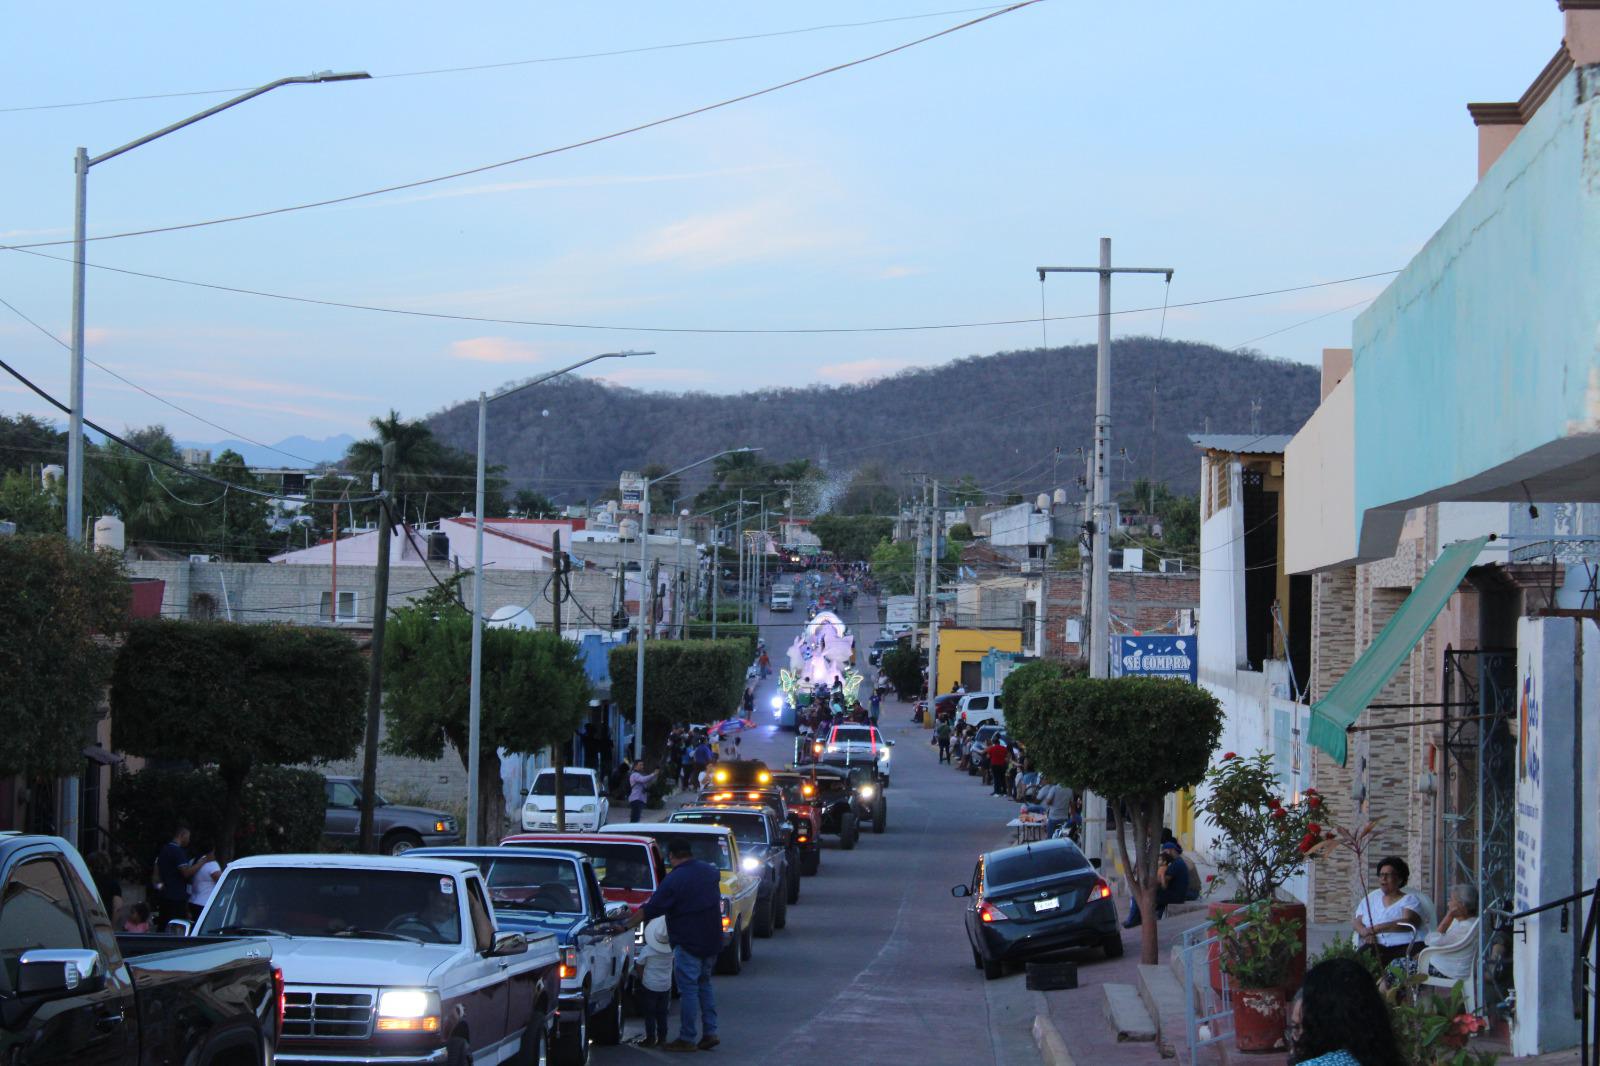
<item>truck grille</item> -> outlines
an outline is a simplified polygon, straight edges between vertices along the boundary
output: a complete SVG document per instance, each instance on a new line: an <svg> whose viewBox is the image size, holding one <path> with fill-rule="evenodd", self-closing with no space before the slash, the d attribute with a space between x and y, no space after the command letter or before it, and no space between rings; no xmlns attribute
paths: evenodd
<svg viewBox="0 0 1600 1066"><path fill-rule="evenodd" d="M283 1036L287 1038L349 1039L356 1040L366 1039L371 1033L375 997L373 992L322 988L291 988L284 992Z"/></svg>

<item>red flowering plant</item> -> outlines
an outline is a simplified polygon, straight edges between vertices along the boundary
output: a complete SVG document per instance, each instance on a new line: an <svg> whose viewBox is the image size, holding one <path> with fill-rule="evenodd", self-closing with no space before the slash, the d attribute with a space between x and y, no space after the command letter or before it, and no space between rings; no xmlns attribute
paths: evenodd
<svg viewBox="0 0 1600 1066"><path fill-rule="evenodd" d="M1235 886L1236 902L1252 902L1273 899L1282 883L1302 869L1314 848L1325 838L1328 813L1324 799L1313 789L1306 789L1297 799L1284 797L1269 754L1262 752L1246 758L1229 751L1208 773L1195 809L1223 834L1224 842L1216 858L1219 869L1230 876Z"/></svg>

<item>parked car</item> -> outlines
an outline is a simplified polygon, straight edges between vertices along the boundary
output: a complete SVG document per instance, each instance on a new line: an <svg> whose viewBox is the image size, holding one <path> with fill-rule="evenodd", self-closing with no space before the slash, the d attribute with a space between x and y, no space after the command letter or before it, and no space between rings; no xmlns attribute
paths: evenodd
<svg viewBox="0 0 1600 1066"><path fill-rule="evenodd" d="M474 864L455 860L354 855L253 855L228 865L194 927L201 936L261 935L282 972L283 1030L276 1057L279 1064L494 1061L501 1058L539 1061L558 1021L561 955L555 936L498 929L483 876Z"/></svg>
<svg viewBox="0 0 1600 1066"><path fill-rule="evenodd" d="M740 848L742 868L761 877L755 908L753 931L756 937L769 937L787 924L787 909L792 888L800 881L798 867L791 867L788 860L787 829L768 808L722 804L693 804L684 806L670 816L668 825L720 825L732 830Z"/></svg>
<svg viewBox="0 0 1600 1066"><path fill-rule="evenodd" d="M833 725L826 736L820 760L824 765L865 765L874 767L880 786L885 789L889 787L893 741L884 739L875 726L857 724Z"/></svg>
<svg viewBox="0 0 1600 1066"><path fill-rule="evenodd" d="M982 773L985 762L983 754L997 736L1004 745L1006 738L1003 727L996 725L985 725L977 728L967 745L966 754L969 760L968 771L969 775L976 775Z"/></svg>
<svg viewBox="0 0 1600 1066"><path fill-rule="evenodd" d="M609 799L597 772L590 768L568 767L563 770L565 830L594 831L605 825L609 816ZM556 776L554 768L543 768L535 775L522 811L522 828L527 831L548 831L556 829Z"/></svg>
<svg viewBox="0 0 1600 1066"><path fill-rule="evenodd" d="M792 587L786 586L776 586L771 591L769 609L774 612L792 612L794 607L794 591Z"/></svg>
<svg viewBox="0 0 1600 1066"><path fill-rule="evenodd" d="M429 808L391 804L380 794L374 794L374 837L382 854L399 855L415 847L460 844L462 839L457 819L447 812ZM331 843L354 849L360 845L361 781L356 777L324 776L326 806L324 837Z"/></svg>
<svg viewBox="0 0 1600 1066"><path fill-rule="evenodd" d="M166 936L114 934L111 919L82 858L65 840L56 837L0 834L0 1061L18 1066L79 1063L114 1066L177 1062L199 1066L271 1066L280 1026L279 983L269 944L259 939L181 940Z"/></svg>
<svg viewBox="0 0 1600 1066"><path fill-rule="evenodd" d="M974 962L989 980L1003 976L1007 964L1071 948L1101 947L1109 958L1123 955L1121 932L1110 888L1096 867L1069 839L1051 839L989 852L979 857L970 882L952 887L952 895L966 900L963 918Z"/></svg>
<svg viewBox="0 0 1600 1066"><path fill-rule="evenodd" d="M759 870L752 871L745 868L737 839L731 829L720 825L690 825L659 823L635 823L604 827L603 833L649 836L663 844L672 839L686 839L692 847L696 859L708 862L718 869L723 905L723 946L716 965L716 973L738 974L753 952L752 937L761 879Z"/></svg>
<svg viewBox="0 0 1600 1066"><path fill-rule="evenodd" d="M868 654L868 662L875 667L881 665L883 655L888 651L898 646L900 642L898 638L885 636L877 639L871 644Z"/></svg>
<svg viewBox="0 0 1600 1066"><path fill-rule="evenodd" d="M638 910L665 878L666 868L661 848L655 840L641 835L528 833L509 836L501 841L501 847L538 847L563 849L587 855L592 861L606 902L627 904L631 910ZM642 927L635 941L642 941Z"/></svg>
<svg viewBox="0 0 1600 1066"><path fill-rule="evenodd" d="M1002 727L1006 725L1001 693L997 691L968 693L959 698L956 720L974 725L980 725L991 722Z"/></svg>
<svg viewBox="0 0 1600 1066"><path fill-rule="evenodd" d="M557 1065L585 1063L590 1036L599 1045L614 1046L622 1040L624 1000L634 962L633 937L617 925L630 914L627 903L608 903L603 896L596 870L588 857L566 849L482 847L420 849L411 856L456 859L476 864L486 881L497 927L535 935L554 934L561 950L560 1024L551 1057Z"/></svg>

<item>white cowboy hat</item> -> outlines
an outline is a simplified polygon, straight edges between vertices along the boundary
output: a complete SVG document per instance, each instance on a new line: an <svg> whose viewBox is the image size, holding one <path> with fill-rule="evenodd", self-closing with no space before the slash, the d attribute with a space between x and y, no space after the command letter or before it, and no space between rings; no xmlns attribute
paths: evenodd
<svg viewBox="0 0 1600 1066"><path fill-rule="evenodd" d="M645 926L644 934L646 942L656 950L665 951L671 951L666 920L664 916L652 919Z"/></svg>

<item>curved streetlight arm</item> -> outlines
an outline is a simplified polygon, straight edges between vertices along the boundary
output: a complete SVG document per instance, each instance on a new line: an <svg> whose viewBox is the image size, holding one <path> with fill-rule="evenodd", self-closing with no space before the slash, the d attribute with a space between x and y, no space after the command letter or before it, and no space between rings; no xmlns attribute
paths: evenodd
<svg viewBox="0 0 1600 1066"><path fill-rule="evenodd" d="M317 83L368 79L371 75L364 71L339 73L325 71L314 74L281 78L251 90L119 147L96 156L87 158L83 164L86 169L223 111L282 86L292 84L313 84Z"/></svg>
<svg viewBox="0 0 1600 1066"><path fill-rule="evenodd" d="M603 353L595 355L563 368L548 373L532 380L504 388L486 397L486 402L497 400L538 385L603 359L655 355L655 351L627 351Z"/></svg>

